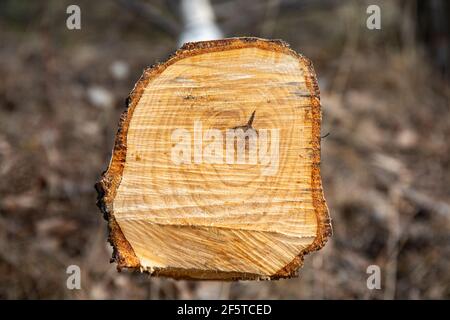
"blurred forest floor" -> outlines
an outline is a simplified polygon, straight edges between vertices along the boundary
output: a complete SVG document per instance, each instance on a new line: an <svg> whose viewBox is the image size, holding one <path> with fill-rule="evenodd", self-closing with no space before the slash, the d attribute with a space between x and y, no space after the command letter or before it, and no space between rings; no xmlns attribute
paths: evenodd
<svg viewBox="0 0 450 320"><path fill-rule="evenodd" d="M331 132L322 142L322 172L325 194L333 221L334 235L323 250L306 257L299 278L269 282L242 282L230 283L175 281L168 279L150 279L148 275L128 272L118 273L109 261L111 249L107 242L106 223L95 205L96 195L94 184L108 164L119 117L124 108L125 99L145 67L165 58L177 48L177 40L173 32L165 32L117 1L76 1L82 9L82 30L71 31L66 28L66 7L72 2L52 0L43 2L3 1L0 7L0 298L83 298L87 299L242 298L294 299L301 298L387 299L450 298L450 209L450 118L448 73L444 75L417 36L417 1L370 1L381 5L382 30L366 29L366 1L324 2L320 6L308 1L213 1L218 22L227 36L258 36L282 39L313 61L319 78L323 111L323 134ZM82 290L67 290L66 285L66 267L72 264L80 265L82 273ZM372 264L381 266L382 290L368 290L366 268ZM173 8L155 0L154 6L173 19Z"/></svg>

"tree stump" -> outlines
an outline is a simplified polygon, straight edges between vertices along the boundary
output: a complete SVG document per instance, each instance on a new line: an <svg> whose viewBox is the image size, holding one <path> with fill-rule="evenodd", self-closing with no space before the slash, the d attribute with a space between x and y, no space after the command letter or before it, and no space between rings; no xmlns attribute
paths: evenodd
<svg viewBox="0 0 450 320"><path fill-rule="evenodd" d="M296 275L305 255L322 247L331 233L331 224L323 194L320 173L320 134L321 116L319 90L311 61L290 49L286 43L253 38L233 38L186 44L164 63L146 69L127 100L127 110L122 114L110 165L97 184L98 204L108 222L110 242L114 248L113 259L119 269L128 268L146 271L155 276L166 276L179 279L216 279L223 280L288 278Z"/></svg>

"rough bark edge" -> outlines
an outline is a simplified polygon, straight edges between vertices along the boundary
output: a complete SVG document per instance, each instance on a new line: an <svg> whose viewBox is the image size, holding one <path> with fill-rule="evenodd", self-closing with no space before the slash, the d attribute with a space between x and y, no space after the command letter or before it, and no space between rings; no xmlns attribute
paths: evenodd
<svg viewBox="0 0 450 320"><path fill-rule="evenodd" d="M265 50L282 52L298 59L307 67L309 72L305 73L305 82L311 94L312 115L313 158L311 178L313 203L318 225L316 238L313 243L303 250L287 265L272 275L265 275L236 272L213 271L176 268L156 268L149 273L153 276L163 276L178 279L224 280L228 281L239 280L273 280L297 276L299 268L303 265L304 256L323 247L332 234L331 221L324 197L321 181L320 170L320 152L321 136L320 132L321 118L320 93L314 69L310 60L294 51L283 40L268 40L257 38L246 37L186 43L163 63L159 63L145 69L126 101L126 109L121 115L117 132L111 160L109 166L95 186L98 194L97 205L103 214L104 219L108 221L109 241L113 248L112 262L116 262L118 271L124 268L133 270L148 271L143 269L131 246L124 236L113 215L113 201L120 183L126 158L126 146L128 126L133 114L133 112L150 80L154 78L172 64L184 58L205 53L253 47Z"/></svg>

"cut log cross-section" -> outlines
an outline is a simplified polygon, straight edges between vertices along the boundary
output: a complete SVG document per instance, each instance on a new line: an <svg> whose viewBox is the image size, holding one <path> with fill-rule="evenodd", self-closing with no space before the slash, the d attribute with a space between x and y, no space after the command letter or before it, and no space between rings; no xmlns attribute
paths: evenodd
<svg viewBox="0 0 450 320"><path fill-rule="evenodd" d="M130 95L127 108L121 118L110 165L96 186L99 194L98 204L108 221L110 241L114 249L113 259L119 268L137 269L158 276L167 276L180 279L275 279L295 276L305 254L321 248L331 234L331 226L320 178L320 130L321 116L319 92L313 67L309 60L293 51L283 42L249 38L235 38L186 44L167 61L146 70Z"/></svg>

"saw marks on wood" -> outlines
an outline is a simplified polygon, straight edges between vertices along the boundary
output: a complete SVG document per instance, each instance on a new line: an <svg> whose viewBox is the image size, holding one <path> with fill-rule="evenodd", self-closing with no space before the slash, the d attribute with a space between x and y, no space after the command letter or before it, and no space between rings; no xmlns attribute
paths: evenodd
<svg viewBox="0 0 450 320"><path fill-rule="evenodd" d="M129 107L122 117L110 166L98 184L100 206L109 220L112 242L118 267L138 268L154 274L178 278L211 279L268 279L293 276L302 262L303 254L321 248L332 231L323 195L320 177L320 100L314 72L308 60L292 51L282 42L248 38L237 38L187 44L165 63L146 70L130 96ZM242 140L244 158L239 160L239 138L226 135L234 129L242 129L242 133L251 135ZM215 151L211 161L211 150Z"/></svg>

